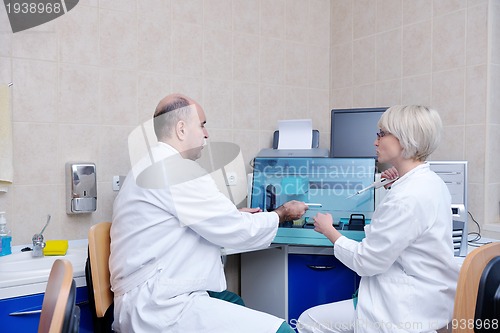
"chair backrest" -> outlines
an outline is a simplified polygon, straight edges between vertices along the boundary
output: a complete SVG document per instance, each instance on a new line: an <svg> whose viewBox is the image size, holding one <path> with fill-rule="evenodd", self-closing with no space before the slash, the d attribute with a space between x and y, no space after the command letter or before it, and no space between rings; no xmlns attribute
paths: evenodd
<svg viewBox="0 0 500 333"><path fill-rule="evenodd" d="M63 259L56 259L52 266L43 300L42 307L38 329L38 333L55 333L78 332L79 318L79 308L75 305L76 297L76 288L73 276L73 268L70 261Z"/></svg>
<svg viewBox="0 0 500 333"><path fill-rule="evenodd" d="M97 318L103 318L113 302L114 295L111 289L110 280L109 262L110 250L110 232L111 222L102 222L92 226L89 231L88 237L89 243L89 255L94 298L95 304L95 310Z"/></svg>
<svg viewBox="0 0 500 333"><path fill-rule="evenodd" d="M456 323L453 328L453 332L474 332L472 325L468 325L468 323L473 323L475 316L477 298L479 285L483 271L488 263L495 257L500 255L500 242L494 242L480 247L468 254L463 263L459 275L454 306L453 323ZM467 323L462 326L461 323Z"/></svg>

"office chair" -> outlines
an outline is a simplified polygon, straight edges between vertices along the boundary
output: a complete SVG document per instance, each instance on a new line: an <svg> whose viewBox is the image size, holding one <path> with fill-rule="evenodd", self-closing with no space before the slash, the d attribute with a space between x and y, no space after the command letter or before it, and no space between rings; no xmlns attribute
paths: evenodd
<svg viewBox="0 0 500 333"><path fill-rule="evenodd" d="M70 262L65 259L57 259L53 264L50 273L43 300L42 307L38 329L38 333L76 333L79 331L80 311L79 307L75 305L76 299L76 286L73 277L73 268Z"/></svg>
<svg viewBox="0 0 500 333"><path fill-rule="evenodd" d="M477 248L466 257L462 265L459 275L454 306L453 320L450 325L453 329L454 333L482 332L481 328L474 330L473 325L468 325L475 322L481 314L481 310L485 305L495 301L488 298L487 293L482 293L485 289L488 278L496 280L497 302L500 295L500 278L494 273L499 271L498 264L500 256L500 242L494 242ZM490 328L490 332L498 331ZM484 317L480 322L485 323ZM489 305L486 306L489 310Z"/></svg>
<svg viewBox="0 0 500 333"><path fill-rule="evenodd" d="M95 333L113 332L111 328L113 320L113 313L114 309L113 302L114 295L111 289L110 280L109 264L110 248L110 232L111 222L101 222L91 227L88 236L88 256L85 269L87 286L89 297L89 304L91 309L94 329Z"/></svg>

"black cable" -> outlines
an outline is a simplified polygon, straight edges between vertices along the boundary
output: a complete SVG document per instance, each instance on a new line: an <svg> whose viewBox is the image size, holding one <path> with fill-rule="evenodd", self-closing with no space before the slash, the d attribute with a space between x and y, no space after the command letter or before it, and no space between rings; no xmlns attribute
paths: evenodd
<svg viewBox="0 0 500 333"><path fill-rule="evenodd" d="M477 236L473 239L472 240L468 240L468 245L475 247L479 247L483 245L491 243L492 242L477 242L482 238L481 233L481 229L479 224L475 219L471 212L469 210L468 213L472 220L476 225L478 229L478 231L476 232L470 232L468 233L468 237L472 235L473 235Z"/></svg>

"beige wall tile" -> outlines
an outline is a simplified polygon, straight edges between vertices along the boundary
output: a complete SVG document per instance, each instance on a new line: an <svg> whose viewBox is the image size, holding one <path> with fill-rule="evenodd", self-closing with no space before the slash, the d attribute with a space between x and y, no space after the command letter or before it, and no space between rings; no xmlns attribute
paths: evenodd
<svg viewBox="0 0 500 333"><path fill-rule="evenodd" d="M500 183L500 145L500 124L490 124L487 128L487 149L486 156L487 154L486 162L487 182L491 184L492 183Z"/></svg>
<svg viewBox="0 0 500 333"><path fill-rule="evenodd" d="M160 73L154 73L138 72L138 91L137 95L138 99L138 106L137 110L138 114L137 125L141 124L146 121L151 119L158 103L162 98L173 92L170 80ZM190 97L194 98L191 94Z"/></svg>
<svg viewBox="0 0 500 333"><path fill-rule="evenodd" d="M309 10L308 5L308 1L298 0L286 0L285 11L286 14L285 19L286 28L285 31L285 36L287 40L298 42L307 42L307 38L309 37L308 30L310 28L308 18Z"/></svg>
<svg viewBox="0 0 500 333"><path fill-rule="evenodd" d="M330 39L330 0L309 0L309 9L307 29L307 36L306 41L310 44L321 47L325 47L329 45Z"/></svg>
<svg viewBox="0 0 500 333"><path fill-rule="evenodd" d="M102 70L100 74L99 83L99 107L101 118L101 124L106 125L126 125L135 126L138 124L137 103L137 79L133 72L117 70Z"/></svg>
<svg viewBox="0 0 500 333"><path fill-rule="evenodd" d="M199 25L203 24L203 0L175 0L171 2L172 16L173 21L180 21L193 24L197 24ZM163 0L156 0L162 3L166 2Z"/></svg>
<svg viewBox="0 0 500 333"><path fill-rule="evenodd" d="M401 27L402 23L402 0L376 0L377 5L376 9L377 13L376 20L376 32L383 32L397 28Z"/></svg>
<svg viewBox="0 0 500 333"><path fill-rule="evenodd" d="M100 33L99 32L100 65L105 66L130 69L136 69L138 56L137 41L138 32L137 31L137 17L136 13L102 10L101 8L100 13L99 27Z"/></svg>
<svg viewBox="0 0 500 333"><path fill-rule="evenodd" d="M261 21L261 35L265 37L272 38L278 38L282 39L285 35L285 0L261 0L260 23Z"/></svg>
<svg viewBox="0 0 500 333"><path fill-rule="evenodd" d="M137 62L139 70L161 72L167 75L172 74L172 55L171 24L170 20L164 20L164 13L154 13L140 13L138 21L138 29L137 49L139 50Z"/></svg>
<svg viewBox="0 0 500 333"><path fill-rule="evenodd" d="M367 84L369 85L358 86L353 88L353 107L371 107L376 104L375 103L375 84Z"/></svg>
<svg viewBox="0 0 500 333"><path fill-rule="evenodd" d="M285 89L283 86L271 85L261 85L260 92L260 129L263 130L273 131L277 128L278 120L285 119Z"/></svg>
<svg viewBox="0 0 500 333"><path fill-rule="evenodd" d="M434 19L432 39L433 41L433 71L445 70L465 65L465 11L463 10L440 17Z"/></svg>
<svg viewBox="0 0 500 333"><path fill-rule="evenodd" d="M430 19L432 16L432 4L433 0L417 0L419 1L411 0L403 0L402 8L403 8L403 25L413 24L413 23Z"/></svg>
<svg viewBox="0 0 500 333"><path fill-rule="evenodd" d="M416 76L404 78L402 84L402 103L404 104L431 105L432 81L432 74L426 74L424 75Z"/></svg>
<svg viewBox="0 0 500 333"><path fill-rule="evenodd" d="M123 11L128 12L134 12L136 9L136 0L99 0L99 7L104 9L115 10Z"/></svg>
<svg viewBox="0 0 500 333"><path fill-rule="evenodd" d="M303 44L299 44L294 42L286 42L285 65L285 85L308 87L308 49Z"/></svg>
<svg viewBox="0 0 500 333"><path fill-rule="evenodd" d="M307 48L308 76L308 86L312 88L323 89L329 89L330 71L330 49L327 47L321 47L311 46Z"/></svg>
<svg viewBox="0 0 500 333"><path fill-rule="evenodd" d="M184 22L176 22L172 27L172 32L173 36L172 40L173 74L176 74L184 76L196 76L201 77L203 72L203 31L202 26L183 23Z"/></svg>
<svg viewBox="0 0 500 333"><path fill-rule="evenodd" d="M492 124L500 124L500 94L497 92L500 92L500 65L495 64L491 64L489 68L490 84L489 100L488 111L489 122Z"/></svg>
<svg viewBox="0 0 500 333"><path fill-rule="evenodd" d="M372 0L353 0L353 39L363 38L372 34L376 31L376 10L377 2Z"/></svg>
<svg viewBox="0 0 500 333"><path fill-rule="evenodd" d="M465 121L464 96L465 78L465 67L448 71L434 73L432 80L432 98L431 102L432 106L438 110L445 126L458 125L464 125Z"/></svg>
<svg viewBox="0 0 500 333"><path fill-rule="evenodd" d="M218 29L223 29L230 30L232 27L232 0L203 0L204 21L204 25L211 28Z"/></svg>
<svg viewBox="0 0 500 333"><path fill-rule="evenodd" d="M78 6L57 20L59 35L59 58L61 62L79 64L96 65L100 63L99 9L94 7Z"/></svg>
<svg viewBox="0 0 500 333"><path fill-rule="evenodd" d="M402 52L402 69L404 77L405 76L426 74L431 72L432 60L432 22L429 20L406 26L403 29Z"/></svg>
<svg viewBox="0 0 500 333"><path fill-rule="evenodd" d="M354 88L350 87L349 88L345 88L335 89L332 90L331 98L331 102L332 108L349 108L353 106L353 89Z"/></svg>
<svg viewBox="0 0 500 333"><path fill-rule="evenodd" d="M58 34L55 23L53 21L37 27L12 34L12 54L14 57L53 61L57 60L58 40Z"/></svg>
<svg viewBox="0 0 500 333"><path fill-rule="evenodd" d="M308 108L307 102L308 98L308 88L292 87L286 87L285 90L285 110L284 119L310 119L311 117L310 112Z"/></svg>
<svg viewBox="0 0 500 333"><path fill-rule="evenodd" d="M12 33L12 29L10 25L10 22L8 18L5 6L0 6L0 44L3 47L0 47L0 56L11 56L12 47L11 43L13 34Z"/></svg>
<svg viewBox="0 0 500 333"><path fill-rule="evenodd" d="M375 102L374 106L385 106L400 105L402 97L402 79L393 80L377 82L375 89L376 89Z"/></svg>
<svg viewBox="0 0 500 333"><path fill-rule="evenodd" d="M329 100L329 91L327 90L310 89L308 99L308 108L313 124L313 128L319 130L320 134L320 144L325 144L324 147L329 149L330 118L331 110Z"/></svg>
<svg viewBox="0 0 500 333"><path fill-rule="evenodd" d="M488 4L474 7L468 9L467 13L466 46L466 64L469 65L483 64L487 62L488 48Z"/></svg>
<svg viewBox="0 0 500 333"><path fill-rule="evenodd" d="M66 64L59 65L59 82L60 86L58 96L59 122L64 123L89 124L100 124L100 115L98 106L99 102L99 72L95 67Z"/></svg>
<svg viewBox="0 0 500 333"><path fill-rule="evenodd" d="M500 3L497 1L490 1L488 9L489 11L489 18L491 21L491 28L489 32L491 35L490 44L491 56L490 61L494 64L500 65Z"/></svg>
<svg viewBox="0 0 500 333"><path fill-rule="evenodd" d="M433 12L434 16L438 16L446 14L452 12L457 11L463 8L467 5L467 1L461 0L434 0L433 3Z"/></svg>
<svg viewBox="0 0 500 333"><path fill-rule="evenodd" d="M236 32L240 32L250 34L259 34L260 30L260 20L259 16L260 10L260 0L249 1L245 0L232 0L233 20L233 30Z"/></svg>
<svg viewBox="0 0 500 333"><path fill-rule="evenodd" d="M6 84L12 82L12 73L11 58L4 57L0 57L0 81L2 84Z"/></svg>
<svg viewBox="0 0 500 333"><path fill-rule="evenodd" d="M283 84L285 81L285 44L282 40L262 38L261 40L260 59L260 74L262 83L273 84Z"/></svg>
<svg viewBox="0 0 500 333"><path fill-rule="evenodd" d="M233 89L233 128L236 129L258 130L260 128L259 95L259 85L252 83L236 83Z"/></svg>
<svg viewBox="0 0 500 333"><path fill-rule="evenodd" d="M443 133L440 145L432 155L431 158L433 160L465 160L464 147L465 131L464 126L444 126ZM442 111L437 110L440 114L443 119Z"/></svg>
<svg viewBox="0 0 500 333"><path fill-rule="evenodd" d="M203 106L205 106L203 92L203 81L198 78L194 78L183 76L172 76L172 88L171 92L176 92L183 93L199 102ZM165 97L170 91L171 90L166 90Z"/></svg>
<svg viewBox="0 0 500 333"><path fill-rule="evenodd" d="M224 79L228 80L232 78L233 75L232 70L232 57L233 49L231 32L222 30L204 29L204 43L203 58L204 76L209 78Z"/></svg>
<svg viewBox="0 0 500 333"><path fill-rule="evenodd" d="M136 126L103 126L101 129L99 141L100 141L99 152L99 165L95 166L100 171L96 171L97 180L101 182L111 180L114 175L126 175L130 169L131 165L128 147L128 137L135 127Z"/></svg>
<svg viewBox="0 0 500 333"><path fill-rule="evenodd" d="M469 125L465 126L465 158L468 162L468 182L484 183L485 170L486 136L486 125L482 124L480 125Z"/></svg>
<svg viewBox="0 0 500 333"><path fill-rule="evenodd" d="M13 161L15 185L54 184L62 181L58 177L57 167L54 167L54 161L58 161L58 139L59 135L58 130L59 126L57 124L39 123L14 123L13 130L13 146L14 156Z"/></svg>
<svg viewBox="0 0 500 333"><path fill-rule="evenodd" d="M469 182L467 190L468 194L467 201L467 209L472 215L475 220L482 225L485 220L485 193L486 191L484 182L483 184ZM470 216L468 216L468 231L471 232L473 231L478 232L478 227Z"/></svg>
<svg viewBox="0 0 500 333"><path fill-rule="evenodd" d="M487 100L488 102L487 93L487 65L481 65L477 66L466 67L465 111L465 124L485 124L486 122Z"/></svg>
<svg viewBox="0 0 500 333"><path fill-rule="evenodd" d="M402 62L401 41L402 31L400 28L395 30L377 35L376 46L376 81L395 79L401 77L401 66Z"/></svg>
<svg viewBox="0 0 500 333"><path fill-rule="evenodd" d="M241 150L243 157L245 165L246 171L247 173L251 172L250 163L260 150L260 145L259 143L260 141L256 139L259 137L259 131L243 130L234 132L233 142L239 146Z"/></svg>
<svg viewBox="0 0 500 333"><path fill-rule="evenodd" d="M12 191L13 203L13 209L7 217L9 218L9 227L12 231L13 243L20 244L32 244L32 236L36 233L40 232L47 220L47 214L53 215L50 224L44 232L45 239L57 239L61 237L60 228L60 222L54 217L61 209L59 203L58 190L58 185L50 184L44 184L42 185L16 186Z"/></svg>
<svg viewBox="0 0 500 333"><path fill-rule="evenodd" d="M353 29L353 0L332 0L331 5L331 37L332 45L342 44L347 43L352 43Z"/></svg>
<svg viewBox="0 0 500 333"><path fill-rule="evenodd" d="M56 95L57 81L57 64L50 62L13 59L13 75L12 79L15 85L12 90L13 96L13 104L15 108L13 115L13 121L24 121L53 122L57 122L57 99ZM22 112L15 112L15 110L22 110Z"/></svg>
<svg viewBox="0 0 500 333"><path fill-rule="evenodd" d="M491 183L493 184L488 184L486 194L486 200L485 223L500 223L500 210L499 206L500 200L500 183Z"/></svg>
<svg viewBox="0 0 500 333"><path fill-rule="evenodd" d="M376 37L367 37L359 40L355 40L353 44L353 84L356 85L370 83L374 82L376 77L375 68L376 64L375 60L376 42Z"/></svg>
<svg viewBox="0 0 500 333"><path fill-rule="evenodd" d="M215 128L222 129L233 128L233 104L232 102L233 88L229 81L215 80L205 80L204 85L203 98L204 108L207 118L207 128Z"/></svg>
<svg viewBox="0 0 500 333"><path fill-rule="evenodd" d="M257 82L260 80L259 61L259 56L260 40L258 36L243 34L234 34L233 37L234 52L233 57L233 80L240 81Z"/></svg>
<svg viewBox="0 0 500 333"><path fill-rule="evenodd" d="M353 42L347 42L349 43L339 44L331 47L331 82L330 84L333 89L352 86L353 82Z"/></svg>

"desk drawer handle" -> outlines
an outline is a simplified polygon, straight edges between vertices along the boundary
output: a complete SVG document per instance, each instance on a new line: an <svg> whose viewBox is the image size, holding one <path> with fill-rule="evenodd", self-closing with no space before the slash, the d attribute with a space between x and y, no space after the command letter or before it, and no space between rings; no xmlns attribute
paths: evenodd
<svg viewBox="0 0 500 333"><path fill-rule="evenodd" d="M313 270L322 271L330 270L336 267L334 266L318 265L308 265L306 266Z"/></svg>

